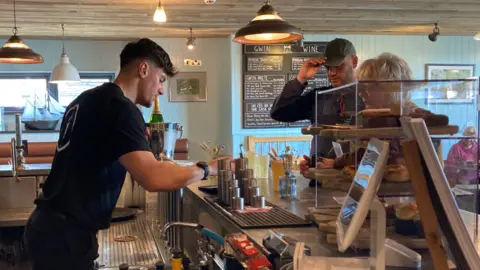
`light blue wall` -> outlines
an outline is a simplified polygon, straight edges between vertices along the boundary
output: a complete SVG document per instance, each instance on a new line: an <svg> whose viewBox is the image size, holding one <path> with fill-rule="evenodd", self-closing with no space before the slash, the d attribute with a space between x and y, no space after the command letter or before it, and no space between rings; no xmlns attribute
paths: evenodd
<svg viewBox="0 0 480 270"><path fill-rule="evenodd" d="M307 35L304 41L328 41L338 37L349 39L355 46L360 62L384 52L391 52L405 59L409 64L413 72L414 79L425 79L425 64L429 63L442 64L476 64L476 76L480 76L480 42L474 40L469 36L442 36L435 42L430 42L426 36L405 36L341 35ZM242 84L241 71L242 65L241 46L236 44L232 46L231 56L232 60L232 130L235 155L238 155L238 145L244 142L247 135L261 136L297 136L301 135L299 128L269 129L254 130L242 128L241 103L239 102L242 98ZM462 128L465 122L476 122L477 117L475 107L471 105L439 105L431 108L436 112L448 114L453 124L458 124ZM457 141L445 142L444 156L450 145Z"/></svg>
<svg viewBox="0 0 480 270"><path fill-rule="evenodd" d="M165 86L165 95L160 97L160 105L166 121L177 122L184 126L184 132L183 137L189 139L189 151L191 159L209 159L207 155L199 147L199 142L208 141L226 145L228 150L232 150L231 121L231 110L230 106L231 94L230 46L231 42L229 38L217 38L197 39L195 49L191 51L186 48L186 39L180 38L153 39L168 52L173 62L180 71L205 71L207 75L207 102L169 102L168 95L168 82ZM64 43L71 62L82 72L119 72L119 54L128 41L111 41L69 40ZM61 50L61 40L24 40L30 47L43 56L45 63L29 65L0 64L0 72L50 72L59 61ZM58 133L24 133L25 138L32 142L39 141L58 141ZM188 58L202 61L202 67L184 67L184 60ZM0 134L0 142L8 142L13 134ZM149 119L151 108L141 108L145 119ZM4 44L5 40L0 40L0 44Z"/></svg>
<svg viewBox="0 0 480 270"><path fill-rule="evenodd" d="M181 70L198 70L207 72L208 103L170 103L167 96L161 97L161 105L167 120L181 122L186 128L185 137L191 140L192 159L205 159L206 157L198 146L199 142L210 140L225 144L237 156L240 143L245 143L244 139L247 135L264 136L294 136L301 135L298 128L280 129L242 130L241 104L242 98L242 60L241 45L231 42L232 37L215 39L197 39L197 47L193 52L185 49L185 39L156 39L158 43L165 47ZM424 79L424 64L429 63L477 63L476 75L479 76L480 42L476 42L470 37L441 37L433 44L424 36L342 36L349 39L355 44L361 62L383 52L392 52L404 58L410 65L416 79ZM82 41L66 41L66 48L71 61L81 71L101 71L118 72L118 55L127 41ZM60 40L26 40L27 44L44 57L46 63L39 65L16 65L0 64L0 71L16 72L29 71L49 72L57 63L60 56L61 44ZM472 118L476 110L472 107L462 106L456 110L449 111L452 122L456 123L457 119L464 121ZM58 138L57 134L27 135L31 141L54 141ZM185 58L201 59L203 63L203 67L189 68L182 66ZM307 41L328 41L338 36L332 35L305 36ZM12 134L0 134L0 142L8 142ZM143 108L144 117L148 118L150 111ZM299 150L309 148L303 145Z"/></svg>

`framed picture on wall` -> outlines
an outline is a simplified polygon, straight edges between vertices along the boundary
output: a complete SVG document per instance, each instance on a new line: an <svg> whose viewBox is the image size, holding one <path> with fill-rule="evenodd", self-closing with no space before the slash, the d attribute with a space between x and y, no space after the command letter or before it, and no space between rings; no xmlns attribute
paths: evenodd
<svg viewBox="0 0 480 270"><path fill-rule="evenodd" d="M452 82L448 83L444 82L435 82L429 83L429 85L426 89L426 98L425 103L430 104L472 103L475 101L477 94L479 94L472 90L475 88L473 82L466 82L456 83ZM475 64L425 64L425 76L426 80L444 80L467 79L472 78L475 73Z"/></svg>
<svg viewBox="0 0 480 270"><path fill-rule="evenodd" d="M206 74L206 72L178 72L173 78L169 79L169 102L207 102Z"/></svg>

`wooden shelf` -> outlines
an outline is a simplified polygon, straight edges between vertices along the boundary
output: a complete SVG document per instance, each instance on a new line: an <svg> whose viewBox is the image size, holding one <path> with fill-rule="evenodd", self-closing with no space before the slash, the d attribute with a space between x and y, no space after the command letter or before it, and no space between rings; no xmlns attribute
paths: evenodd
<svg viewBox="0 0 480 270"><path fill-rule="evenodd" d="M409 196L413 196L414 193L412 185L410 181L404 182L388 182L383 180L380 185L379 189L377 193L379 197L388 197ZM348 181L343 178L334 179L333 177L324 177L314 172L318 169L310 168L305 174L305 178L310 179L315 179L322 183L322 189L345 191L343 192L348 192L353 180ZM470 196L474 195L475 188L473 186L477 185L457 185L451 189L455 196Z"/></svg>
<svg viewBox="0 0 480 270"><path fill-rule="evenodd" d="M382 138L400 138L405 136L401 127L383 128L363 128L341 129L337 129L321 127L309 127L301 129L303 135L318 135L322 137L338 138L349 139L359 139ZM453 135L459 132L459 126L450 125L449 126L437 127L428 127L430 135Z"/></svg>

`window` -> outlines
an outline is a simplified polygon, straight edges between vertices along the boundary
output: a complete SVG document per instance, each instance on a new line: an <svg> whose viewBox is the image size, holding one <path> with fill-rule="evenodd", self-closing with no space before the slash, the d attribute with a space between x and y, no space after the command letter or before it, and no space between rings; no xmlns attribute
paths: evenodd
<svg viewBox="0 0 480 270"><path fill-rule="evenodd" d="M23 112L23 108L25 107L27 102L37 103L40 107L45 105L43 103L46 98L49 75L48 73L34 73L30 74L22 73L0 73L0 107L3 107L5 113Z"/></svg>
<svg viewBox="0 0 480 270"><path fill-rule="evenodd" d="M84 91L93 88L106 82L114 81L114 73L80 73L81 82L74 84L61 84L57 85L48 83L49 79L50 73L0 73L0 108L3 108L4 114L22 113L27 103L37 108L44 108L48 95L59 103L65 107L80 94Z"/></svg>
<svg viewBox="0 0 480 270"><path fill-rule="evenodd" d="M57 89L58 87L58 102L63 106L67 106L78 96L85 91L93 88L107 82L111 82L113 79L113 74L104 74L106 73L99 74L95 74L92 73L88 74L81 74L81 83L76 83L58 84Z"/></svg>

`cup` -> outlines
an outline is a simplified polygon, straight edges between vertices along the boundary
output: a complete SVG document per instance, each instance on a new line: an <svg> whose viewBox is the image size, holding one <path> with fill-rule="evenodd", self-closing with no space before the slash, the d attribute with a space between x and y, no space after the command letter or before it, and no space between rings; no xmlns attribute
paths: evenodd
<svg viewBox="0 0 480 270"><path fill-rule="evenodd" d="M272 177L273 187L274 191L278 191L280 190L279 183L279 179L280 177L285 175L285 169L284 164L282 159L278 159L276 160L272 160L271 163L271 167Z"/></svg>
<svg viewBox="0 0 480 270"><path fill-rule="evenodd" d="M265 179L268 178L269 164L270 159L269 156L258 155L256 158L255 165L255 178Z"/></svg>

